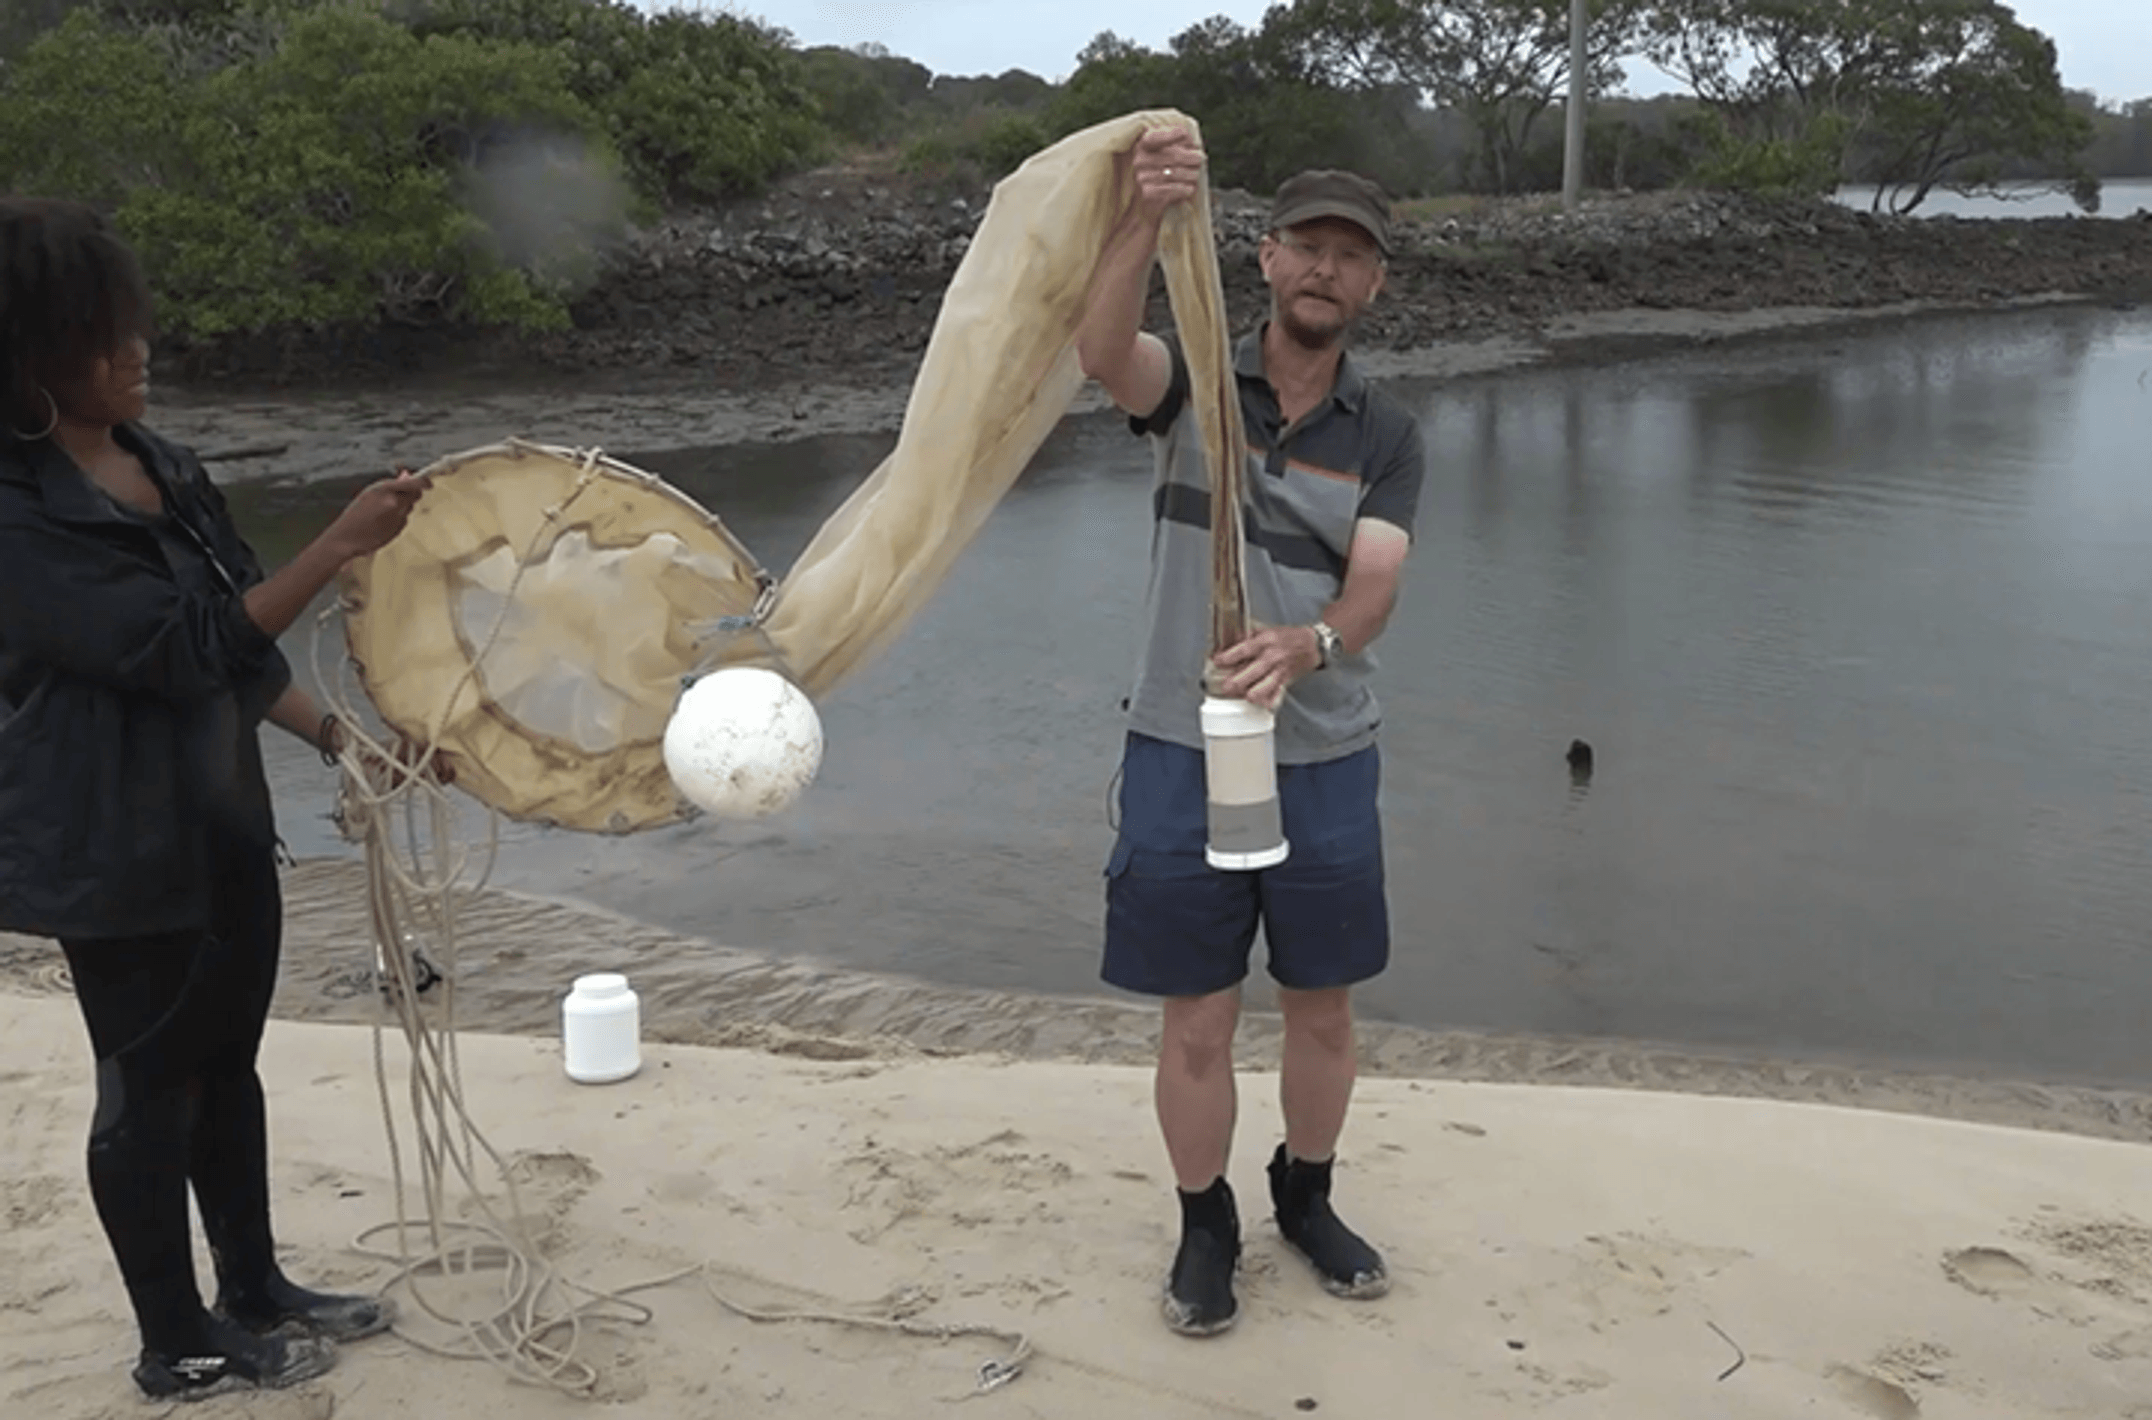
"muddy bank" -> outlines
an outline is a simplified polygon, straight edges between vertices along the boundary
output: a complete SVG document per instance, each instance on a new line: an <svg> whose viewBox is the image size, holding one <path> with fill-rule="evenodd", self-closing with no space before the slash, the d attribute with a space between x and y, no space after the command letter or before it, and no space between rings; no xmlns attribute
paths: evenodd
<svg viewBox="0 0 2152 1420"><path fill-rule="evenodd" d="M816 382L759 381L732 387L713 378L617 371L602 383L539 372L520 378L475 375L338 393L260 391L235 397L210 384L161 392L152 419L162 431L204 452L218 480L307 481L363 476L397 466L422 467L434 460L510 437L603 450L632 462L638 453L747 444L780 444L812 436L892 434L901 426L913 373L908 367L875 384L853 369ZM1789 337L1965 311L1965 302L1909 301L1860 308L1816 306L1720 311L1629 308L1567 315L1520 334L1359 351L1363 366L1378 378L1459 379L1496 374L1534 364L1598 362L1705 344ZM1977 303L1972 308L1999 311L2087 301L2083 295L2056 291ZM1110 404L1094 386L1085 388L1070 413L1103 412Z"/></svg>
<svg viewBox="0 0 2152 1420"><path fill-rule="evenodd" d="M1886 218L1830 202L1784 202L1708 193L1664 193L1595 199L1570 218L1543 200L1521 200L1403 221L1387 287L1357 336L1362 349L1395 352L1496 340L1539 342L1563 320L1634 309L1720 313L1796 308L1864 310L1921 302L1965 307L2062 291L2092 298L2133 299L2152 292L2152 218L1965 221ZM887 368L890 356L923 350L942 291L961 257L984 204L961 196L929 208L922 195L811 177L766 204L641 233L578 308L575 333L534 344L533 355L577 368L698 368L772 378L828 377ZM1255 256L1268 206L1241 193L1221 193L1215 207L1215 232L1233 323L1252 323L1268 305ZM1168 318L1161 287L1153 319Z"/></svg>
<svg viewBox="0 0 2152 1420"><path fill-rule="evenodd" d="M944 291L983 210L983 195L891 190L872 175L809 175L761 203L642 231L609 261L603 279L576 305L574 330L530 338L414 331L349 340L266 341L188 352L179 381L161 392L157 417L173 434L217 454L220 478L337 477L416 462L512 434L632 452L895 430ZM1458 217L1407 220L1387 291L1366 319L1357 344L1377 372L1445 377L1494 372L1537 361L1602 359L1702 341L1765 336L1824 325L2062 299L2125 304L2152 297L2152 219L1893 220L1829 203L1777 204L1698 193L1597 200L1571 221L1541 202L1489 206ZM1221 194L1216 226L1235 323L1257 320L1266 300L1254 259L1264 207L1238 194ZM1168 319L1161 290L1153 319Z"/></svg>
<svg viewBox="0 0 2152 1420"><path fill-rule="evenodd" d="M1142 1004L954 988L761 956L585 908L489 889L465 898L458 914L461 950L454 1018L464 1030L558 1037L560 1000L575 974L604 968L629 971L641 998L646 1039L681 1044L736 1046L822 1060L981 1055L1037 1061L1143 1065L1155 1051L1155 1013ZM1376 1076L1625 1088L1833 1104L2134 1141L2152 1137L2152 1094L2070 1085L1981 1080L1877 1070L1849 1063L1806 1063L1696 1053L1636 1044L1430 1031L1370 1021L1362 1026L1363 1070ZM285 958L275 1012L286 1019L367 1024L377 1016L364 907L364 869L356 863L315 860L287 872ZM52 943L0 935L0 989L49 993L67 991L63 961ZM1280 1022L1259 993L1241 1030L1236 1058L1251 1068L1277 1068ZM447 1002L438 987L428 995L439 1011Z"/></svg>

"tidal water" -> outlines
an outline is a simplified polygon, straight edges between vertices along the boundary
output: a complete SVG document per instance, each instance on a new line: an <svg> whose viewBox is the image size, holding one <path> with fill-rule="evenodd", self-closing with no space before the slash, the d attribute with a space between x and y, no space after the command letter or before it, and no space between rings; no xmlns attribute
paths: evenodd
<svg viewBox="0 0 2152 1420"><path fill-rule="evenodd" d="M1418 1025L1654 1041L1707 1048L2065 1079L2152 1083L2152 313L2076 309L1948 319L1634 361L1394 386L1424 422L1433 459L1404 600L1379 647L1394 966L1362 995L1371 1016ZM1113 418L1069 420L901 642L822 707L829 746L822 779L790 817L757 827L699 824L616 840L512 827L495 880L781 956L962 984L1093 995L1121 700L1134 664L1148 540L1148 453ZM780 571L892 441L834 437L778 446L616 452L680 483ZM236 486L229 496L272 559L324 524L350 486ZM302 855L346 852L323 820L330 777L303 748L270 735L287 838ZM1573 737L1594 746L1595 774L1575 783L1564 756Z"/></svg>

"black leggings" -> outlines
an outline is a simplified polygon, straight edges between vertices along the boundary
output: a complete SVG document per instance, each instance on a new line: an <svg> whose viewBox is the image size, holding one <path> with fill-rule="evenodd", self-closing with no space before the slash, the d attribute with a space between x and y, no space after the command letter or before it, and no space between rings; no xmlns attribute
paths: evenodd
<svg viewBox="0 0 2152 1420"><path fill-rule="evenodd" d="M256 1295L277 1276L270 1222L265 1100L255 1066L276 982L281 944L281 893L272 849L220 853L209 928L147 937L62 941L97 1061L97 1099L87 1155L91 1191L132 1302L146 1349L169 1356L205 1346L204 1315L193 1264L187 1202L190 1181L217 1271L220 1293L228 1299Z"/></svg>

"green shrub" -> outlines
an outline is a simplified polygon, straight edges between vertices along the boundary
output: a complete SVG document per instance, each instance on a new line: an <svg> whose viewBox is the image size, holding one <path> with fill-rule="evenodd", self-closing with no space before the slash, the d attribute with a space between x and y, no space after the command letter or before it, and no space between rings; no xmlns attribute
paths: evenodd
<svg viewBox="0 0 2152 1420"><path fill-rule="evenodd" d="M1705 188L1784 196L1822 196L1834 191L1842 179L1850 125L1839 113L1825 113L1809 118L1794 135L1747 136L1735 133L1716 113L1693 119L1691 130L1701 150L1688 176L1691 183Z"/></svg>
<svg viewBox="0 0 2152 1420"><path fill-rule="evenodd" d="M1035 114L979 111L953 124L932 129L907 144L901 157L902 167L911 172L954 181L997 182L1052 141L1046 124Z"/></svg>
<svg viewBox="0 0 2152 1420"><path fill-rule="evenodd" d="M684 204L745 194L824 155L830 138L801 62L781 35L734 15L673 10L652 15L617 0L388 0L389 14L417 34L539 46L558 57L570 90L597 114L639 185L649 196Z"/></svg>
<svg viewBox="0 0 2152 1420"><path fill-rule="evenodd" d="M519 269L469 202L469 176L491 151L539 134L608 164L600 119L568 91L558 57L535 47L446 36L420 38L363 6L336 4L293 15L269 53L184 82L173 57L147 35L118 32L80 13L30 48L0 91L0 177L10 189L86 198L112 207L158 288L164 327L194 338L297 326L372 326L387 322L479 322L541 327L564 324L563 267Z"/></svg>

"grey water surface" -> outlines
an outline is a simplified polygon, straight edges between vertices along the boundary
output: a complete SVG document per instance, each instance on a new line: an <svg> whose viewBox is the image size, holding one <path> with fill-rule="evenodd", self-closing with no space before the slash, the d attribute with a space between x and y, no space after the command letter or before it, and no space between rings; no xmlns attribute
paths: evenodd
<svg viewBox="0 0 2152 1420"><path fill-rule="evenodd" d="M1696 1047L2056 1078L2152 1083L2152 429L2152 313L2053 308L1691 352L1598 368L1537 368L1453 383L1394 386L1424 422L1433 459L1404 600L1380 646L1394 966L1362 995L1370 1015L1415 1025L1649 1040ZM1134 660L1148 544L1148 453L1110 416L1068 421L902 641L822 707L829 746L822 778L792 815L762 826L695 824L619 840L511 827L496 883L600 905L738 947L951 983L1093 994L1120 704ZM679 482L781 571L892 440L846 437L775 446L616 452ZM231 501L269 556L283 555L330 517L350 486L236 486ZM287 838L300 854L346 852L323 819L330 777L300 746L270 737ZM1578 783L1564 758L1574 737L1593 745L1595 773Z"/></svg>

